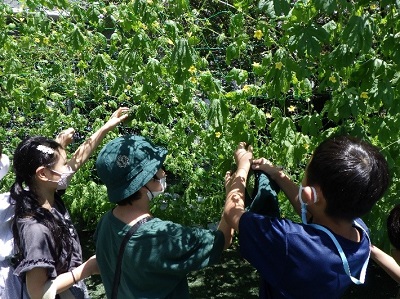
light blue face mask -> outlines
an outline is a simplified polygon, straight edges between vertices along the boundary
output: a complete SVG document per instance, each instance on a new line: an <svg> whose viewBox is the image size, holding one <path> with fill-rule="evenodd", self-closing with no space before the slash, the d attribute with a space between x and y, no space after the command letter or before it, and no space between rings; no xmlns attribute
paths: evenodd
<svg viewBox="0 0 400 299"><path fill-rule="evenodd" d="M305 187L300 184L298 196L298 199L301 204L301 216L303 224L309 225L313 227L326 233L331 239L335 245L338 251L341 258L345 273L349 276L353 283L358 284L363 284L365 281L365 277L368 264L370 256L370 252L369 251L368 256L362 267L359 280L351 275L350 268L345 254L341 246L334 235L328 229L323 226L317 224L309 223L307 221L307 205L302 199L302 192ZM368 240L370 247L371 243L369 237L367 233L363 227L355 221L352 223L363 230ZM314 203L318 202L316 191L314 187L310 186L314 196Z"/></svg>

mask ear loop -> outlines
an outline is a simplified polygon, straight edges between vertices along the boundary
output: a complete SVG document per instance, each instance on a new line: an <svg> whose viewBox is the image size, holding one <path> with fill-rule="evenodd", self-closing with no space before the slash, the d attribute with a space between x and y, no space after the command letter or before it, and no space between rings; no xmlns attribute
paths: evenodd
<svg viewBox="0 0 400 299"><path fill-rule="evenodd" d="M298 195L298 200L300 201L301 207L301 214L302 222L305 224L307 224L307 216L306 218L307 211L306 207L307 205L302 199L302 192L304 188L304 187L300 185Z"/></svg>
<svg viewBox="0 0 400 299"><path fill-rule="evenodd" d="M149 191L152 197L153 200L154 198L154 196L151 190L145 185L144 186L148 191L148 193Z"/></svg>
<svg viewBox="0 0 400 299"><path fill-rule="evenodd" d="M311 189L313 193L314 199L313 203L314 202L315 204L318 200L316 190L314 187L310 186Z"/></svg>
<svg viewBox="0 0 400 299"><path fill-rule="evenodd" d="M302 191L303 191L305 187L301 186L300 186L298 194L298 198L301 204L301 215L302 221L305 225L306 224L308 223L306 215L307 215L307 203L305 203L302 199ZM310 186L311 189L313 193L314 198L313 202L316 203L318 200L316 190L314 187Z"/></svg>

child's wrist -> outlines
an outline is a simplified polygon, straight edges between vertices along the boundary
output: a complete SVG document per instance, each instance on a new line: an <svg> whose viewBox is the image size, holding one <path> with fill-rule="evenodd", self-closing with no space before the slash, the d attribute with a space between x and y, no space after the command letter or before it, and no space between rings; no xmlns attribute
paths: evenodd
<svg viewBox="0 0 400 299"><path fill-rule="evenodd" d="M283 167L277 167L276 166L275 171L271 172L271 174L270 175L272 180L276 181L287 176L286 175L284 172Z"/></svg>

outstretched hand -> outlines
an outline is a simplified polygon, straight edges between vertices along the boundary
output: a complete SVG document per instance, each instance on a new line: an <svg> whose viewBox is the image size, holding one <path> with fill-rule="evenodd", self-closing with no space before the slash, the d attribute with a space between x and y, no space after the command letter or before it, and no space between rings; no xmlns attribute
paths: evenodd
<svg viewBox="0 0 400 299"><path fill-rule="evenodd" d="M253 157L253 148L251 145L247 145L245 142L240 142L234 154L235 161L238 168L243 168L249 170Z"/></svg>
<svg viewBox="0 0 400 299"><path fill-rule="evenodd" d="M65 148L70 144L73 142L73 138L75 131L73 128L69 128L65 130L64 130L59 133L55 139L55 141L59 143L63 148Z"/></svg>
<svg viewBox="0 0 400 299"><path fill-rule="evenodd" d="M111 130L113 129L119 124L128 118L129 114L129 108L125 107L120 107L113 113L108 121L104 125L107 130Z"/></svg>
<svg viewBox="0 0 400 299"><path fill-rule="evenodd" d="M260 158L260 159L253 160L252 167L253 170L260 170L268 174L272 177L273 177L279 173L283 168L280 166L276 166L270 161L264 158Z"/></svg>

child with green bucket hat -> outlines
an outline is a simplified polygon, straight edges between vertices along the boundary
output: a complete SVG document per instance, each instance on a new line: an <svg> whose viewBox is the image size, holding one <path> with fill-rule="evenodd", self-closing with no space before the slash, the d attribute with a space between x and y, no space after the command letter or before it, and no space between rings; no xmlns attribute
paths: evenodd
<svg viewBox="0 0 400 299"><path fill-rule="evenodd" d="M336 136L326 140L317 147L305 171L305 175L300 187L290 180L281 167L277 167L265 158L253 160L252 148L243 142L239 144L234 154L237 166L236 173L227 172L225 179L226 197L224 216L229 225L239 232L238 238L241 255L257 269L261 278L259 298L341 298L346 289L353 283L364 284L371 246L366 224L359 218L369 212L374 205L385 193L389 185L388 163L377 148L366 142L347 136ZM302 219L302 223L297 223L280 217L276 196L281 188ZM250 201L246 195L246 185L250 169L256 171L256 188Z"/></svg>
<svg viewBox="0 0 400 299"><path fill-rule="evenodd" d="M115 208L105 214L98 224L95 236L97 260L105 290L108 298L189 298L189 293L187 277L188 273L217 263L220 259L223 250L230 245L233 231L222 218L217 231L198 228L192 228L153 217L150 212L150 201L166 189L166 175L162 168L167 152L165 148L155 145L145 137L132 135L117 138L106 144L99 154L96 164L98 175L107 188L108 197L109 201L116 204Z"/></svg>

